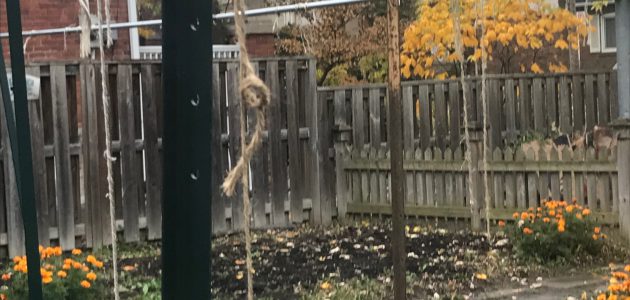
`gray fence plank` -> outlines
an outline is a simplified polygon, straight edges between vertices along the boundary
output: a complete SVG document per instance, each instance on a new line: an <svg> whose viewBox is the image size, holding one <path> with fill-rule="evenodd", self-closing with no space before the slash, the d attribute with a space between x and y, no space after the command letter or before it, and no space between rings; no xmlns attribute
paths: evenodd
<svg viewBox="0 0 630 300"><path fill-rule="evenodd" d="M505 114L502 119L506 122L507 140L510 144L516 142L517 136L516 127L517 129L517 122L518 118L516 112L517 105L517 101L515 91L515 83L513 79L505 79L505 91L506 101L505 110Z"/></svg>
<svg viewBox="0 0 630 300"><path fill-rule="evenodd" d="M532 109L533 109L531 98L531 89L530 85L532 80L528 78L520 78L518 90L519 90L519 100L518 109L520 118L520 122L519 127L521 132L529 130L533 128L531 118Z"/></svg>
<svg viewBox="0 0 630 300"><path fill-rule="evenodd" d="M569 80L568 76L561 76L559 83L559 90L560 96L559 103L559 121L560 131L569 134L573 133L571 101L570 97L571 95Z"/></svg>
<svg viewBox="0 0 630 300"><path fill-rule="evenodd" d="M421 115L419 124L420 130L420 147L423 149L427 149L430 145L431 129L430 125L431 123L431 111L429 95L429 89L427 85L420 85L419 90L420 112Z"/></svg>
<svg viewBox="0 0 630 300"><path fill-rule="evenodd" d="M370 88L369 91L369 120L370 124L369 128L370 132L370 146L376 148L380 147L381 141L381 114L380 107L381 109L380 90L377 88Z"/></svg>
<svg viewBox="0 0 630 300"><path fill-rule="evenodd" d="M297 64L295 60L288 60L286 63L286 82L287 110L288 144L290 189L290 218L293 223L301 223L303 216L303 200L305 193L304 189L305 187L303 172L304 167L300 149L298 112L298 99L299 95L298 90ZM358 130L363 131L362 121ZM359 138L363 138L362 134Z"/></svg>
<svg viewBox="0 0 630 300"><path fill-rule="evenodd" d="M534 130L538 132L546 132L545 115L545 106L543 84L543 78L533 78L532 94L534 125Z"/></svg>
<svg viewBox="0 0 630 300"><path fill-rule="evenodd" d="M271 196L273 216L272 221L275 226L282 226L286 224L284 204L288 197L288 184L287 180L286 151L283 146L280 135L282 124L282 114L281 91L279 83L278 61L268 61L266 68L266 82L270 89L272 97L271 103L268 109L269 147L271 157L270 161L271 165Z"/></svg>
<svg viewBox="0 0 630 300"><path fill-rule="evenodd" d="M585 111L584 105L583 88L583 76L579 75L572 75L572 81L571 88L572 94L573 122L574 130L580 132L584 130L585 120L584 110Z"/></svg>
<svg viewBox="0 0 630 300"><path fill-rule="evenodd" d="M445 150L446 143L445 140L448 135L448 129L447 106L445 92L446 90L444 84L438 83L435 86L435 126L435 134L436 144L442 152Z"/></svg>
<svg viewBox="0 0 630 300"><path fill-rule="evenodd" d="M587 128L593 128L597 121L596 106L594 90L594 78L592 74L586 74L584 82L584 90L585 112L585 119Z"/></svg>
<svg viewBox="0 0 630 300"><path fill-rule="evenodd" d="M461 106L459 84L456 82L450 82L449 85L449 108L448 112L449 116L449 125L450 139L449 144L452 149L456 149L460 144L460 136L461 120L460 122L461 114Z"/></svg>

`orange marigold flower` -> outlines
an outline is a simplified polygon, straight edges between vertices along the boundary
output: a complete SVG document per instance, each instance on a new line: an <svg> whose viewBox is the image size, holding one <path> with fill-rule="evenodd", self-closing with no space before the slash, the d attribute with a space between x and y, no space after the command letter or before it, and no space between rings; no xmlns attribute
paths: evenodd
<svg viewBox="0 0 630 300"><path fill-rule="evenodd" d="M55 247L54 250L54 255L56 256L60 256L62 254L62 250L61 247Z"/></svg>
<svg viewBox="0 0 630 300"><path fill-rule="evenodd" d="M604 293L602 293L598 295L597 300L606 300L606 294Z"/></svg>
<svg viewBox="0 0 630 300"><path fill-rule="evenodd" d="M558 231L562 233L563 232L565 231L565 221L564 219L560 219L558 222Z"/></svg>
<svg viewBox="0 0 630 300"><path fill-rule="evenodd" d="M73 249L71 253L74 255L79 255L83 252L79 249L75 249L77 248Z"/></svg>
<svg viewBox="0 0 630 300"><path fill-rule="evenodd" d="M505 227L506 224L505 221L501 220L498 221L498 226L501 227Z"/></svg>
<svg viewBox="0 0 630 300"><path fill-rule="evenodd" d="M630 265L626 265L624 268L624 271L629 272L630 272Z"/></svg>
<svg viewBox="0 0 630 300"><path fill-rule="evenodd" d="M627 280L629 277L627 273L623 272L613 272L612 274L615 278L620 279Z"/></svg>
<svg viewBox="0 0 630 300"><path fill-rule="evenodd" d="M581 213L577 213L576 216L577 219L582 220L583 218L582 214Z"/></svg>
<svg viewBox="0 0 630 300"><path fill-rule="evenodd" d="M533 207L529 207L528 210L529 212L533 212L534 210L534 208Z"/></svg>
<svg viewBox="0 0 630 300"><path fill-rule="evenodd" d="M567 204L564 200L560 202L559 201L559 206L563 207L567 206Z"/></svg>
<svg viewBox="0 0 630 300"><path fill-rule="evenodd" d="M602 233L601 236L602 239L607 239L607 235Z"/></svg>
<svg viewBox="0 0 630 300"><path fill-rule="evenodd" d="M540 212L542 212L543 208L542 210L542 207L537 207L537 211Z"/></svg>
<svg viewBox="0 0 630 300"><path fill-rule="evenodd" d="M72 266L74 266L72 267L76 269L80 269L82 268L82 264L78 262L74 262Z"/></svg>
<svg viewBox="0 0 630 300"><path fill-rule="evenodd" d="M88 272L90 273L86 274L86 278L91 281L92 281L96 280L97 276L94 272Z"/></svg>
<svg viewBox="0 0 630 300"><path fill-rule="evenodd" d="M89 282L85 280L84 280L80 282L80 285L84 288L90 288L91 286L90 282Z"/></svg>
<svg viewBox="0 0 630 300"><path fill-rule="evenodd" d="M536 216L538 218L542 218L542 214L541 213L537 213Z"/></svg>
<svg viewBox="0 0 630 300"><path fill-rule="evenodd" d="M51 283L53 281L52 277L44 277L42 280L43 283L46 284Z"/></svg>
<svg viewBox="0 0 630 300"><path fill-rule="evenodd" d="M523 233L527 235L531 235L533 232L534 231L529 228L525 227L523 230Z"/></svg>
<svg viewBox="0 0 630 300"><path fill-rule="evenodd" d="M543 219L544 224L545 223L549 223L550 222L550 218L546 217L544 218Z"/></svg>
<svg viewBox="0 0 630 300"><path fill-rule="evenodd" d="M13 262L17 264L18 263L23 259L19 256L15 256L13 259Z"/></svg>
<svg viewBox="0 0 630 300"><path fill-rule="evenodd" d="M71 264L64 264L62 267L62 269L66 270L70 270L72 268Z"/></svg>
<svg viewBox="0 0 630 300"><path fill-rule="evenodd" d="M1 278L3 281L7 281L10 280L11 276L11 274L10 273L6 273L4 274L3 274Z"/></svg>
<svg viewBox="0 0 630 300"><path fill-rule="evenodd" d="M551 216L555 216L556 212L555 214L555 210L549 210L548 214Z"/></svg>
<svg viewBox="0 0 630 300"><path fill-rule="evenodd" d="M82 266L81 270L84 272L89 272L90 271L88 267L86 266Z"/></svg>
<svg viewBox="0 0 630 300"><path fill-rule="evenodd" d="M92 263L94 267L99 268L103 268L103 262L99 261L96 261Z"/></svg>
<svg viewBox="0 0 630 300"><path fill-rule="evenodd" d="M609 294L608 300L618 300L618 296L615 294L611 294L610 296Z"/></svg>
<svg viewBox="0 0 630 300"><path fill-rule="evenodd" d="M38 249L40 254L43 252L44 248L42 245L39 245Z"/></svg>
<svg viewBox="0 0 630 300"><path fill-rule="evenodd" d="M514 212L512 216L513 216L514 219L517 219L519 217L519 213L518 212Z"/></svg>
<svg viewBox="0 0 630 300"><path fill-rule="evenodd" d="M593 234L592 237L593 240L597 240L599 238L597 234Z"/></svg>
<svg viewBox="0 0 630 300"><path fill-rule="evenodd" d="M582 215L586 216L590 215L591 212L590 209L587 208L582 211Z"/></svg>
<svg viewBox="0 0 630 300"><path fill-rule="evenodd" d="M564 209L568 212L571 213L573 211L574 207L573 205L569 205Z"/></svg>
<svg viewBox="0 0 630 300"><path fill-rule="evenodd" d="M86 259L87 262L92 263L97 260L96 259L93 255L88 255Z"/></svg>
<svg viewBox="0 0 630 300"><path fill-rule="evenodd" d="M535 215L533 213L529 213L528 216L528 217L532 222L535 218Z"/></svg>
<svg viewBox="0 0 630 300"><path fill-rule="evenodd" d="M75 262L71 259L69 258L65 258L67 259L64 259L63 263L66 264L72 264Z"/></svg>
<svg viewBox="0 0 630 300"><path fill-rule="evenodd" d="M599 227L595 227L594 229L594 233L599 234L601 230L601 228Z"/></svg>
<svg viewBox="0 0 630 300"><path fill-rule="evenodd" d="M67 277L67 273L64 271L58 271L57 274L57 276L61 278L65 278Z"/></svg>
<svg viewBox="0 0 630 300"><path fill-rule="evenodd" d="M522 212L521 215L521 219L523 220L527 219L529 214L526 212Z"/></svg>

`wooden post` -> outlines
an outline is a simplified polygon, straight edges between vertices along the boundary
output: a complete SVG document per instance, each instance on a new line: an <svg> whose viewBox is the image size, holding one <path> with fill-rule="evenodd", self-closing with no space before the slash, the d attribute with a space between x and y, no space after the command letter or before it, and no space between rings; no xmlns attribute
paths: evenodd
<svg viewBox="0 0 630 300"><path fill-rule="evenodd" d="M483 132L481 124L475 121L469 122L470 145L471 143L470 163L472 166L469 176L472 178L471 187L468 192L473 194L469 195L468 199L472 199L474 194L474 202L470 203L471 211L471 222L472 230L477 231L481 230L481 222L482 200L484 199L481 179L481 175L479 171L479 161L483 152Z"/></svg>
<svg viewBox="0 0 630 300"><path fill-rule="evenodd" d="M405 260L406 256L405 243L404 218L404 188L405 182L403 166L402 113L401 93L400 68L399 25L399 8L400 4L399 0L388 0L388 25L389 31L388 60L388 94L390 109L389 122L390 126L389 139L391 171L391 188L393 231L392 234L392 252L394 280L394 299L399 300L406 299L406 271Z"/></svg>

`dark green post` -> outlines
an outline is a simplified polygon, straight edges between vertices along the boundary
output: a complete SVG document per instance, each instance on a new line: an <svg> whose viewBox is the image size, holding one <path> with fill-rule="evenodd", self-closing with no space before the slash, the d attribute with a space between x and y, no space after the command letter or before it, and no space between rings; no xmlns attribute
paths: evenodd
<svg viewBox="0 0 630 300"><path fill-rule="evenodd" d="M210 299L210 245L211 231L210 212L211 197L210 188L211 177L220 174L211 174L211 79L212 51L211 41L212 11L211 1L203 0L162 0L163 29L163 61L162 68L163 76L164 122L163 151L163 233L162 256L163 269L162 282L162 299Z"/></svg>
<svg viewBox="0 0 630 300"><path fill-rule="evenodd" d="M40 271L40 258L38 248L37 217L35 205L33 168L28 106L27 99L24 56L20 7L19 0L7 0L6 2L13 85L15 120L10 117L11 105L5 106L5 114L9 132L15 132L14 137L11 141L17 188L21 202L21 210L25 231L25 245L27 257L29 296L30 300L42 300L42 287ZM2 85L4 102L10 104L10 99L6 99L8 95L8 84L6 84L6 70L4 66L4 59L1 55L2 63Z"/></svg>

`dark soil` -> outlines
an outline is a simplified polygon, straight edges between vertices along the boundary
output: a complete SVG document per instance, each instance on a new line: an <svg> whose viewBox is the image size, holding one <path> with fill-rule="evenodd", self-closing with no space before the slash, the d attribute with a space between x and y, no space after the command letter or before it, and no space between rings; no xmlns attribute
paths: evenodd
<svg viewBox="0 0 630 300"><path fill-rule="evenodd" d="M275 297L291 298L296 290L313 288L322 279L332 278L337 281L343 281L361 276L375 278L386 275L391 267L389 229L378 227L344 227L331 230L302 229L295 231L271 231L255 234L256 239L253 243L255 278L254 290L257 295L271 295ZM484 236L461 232L456 233L438 232L419 232L409 234L407 241L407 270L430 284L425 291L418 291L432 295L434 292L445 293L449 290L464 294L472 288L470 284L477 270L474 263L482 259L491 247ZM237 279L238 272L245 273L244 257L244 246L240 235L214 239L212 253L212 295L229 295L239 298L246 292L246 278Z"/></svg>

